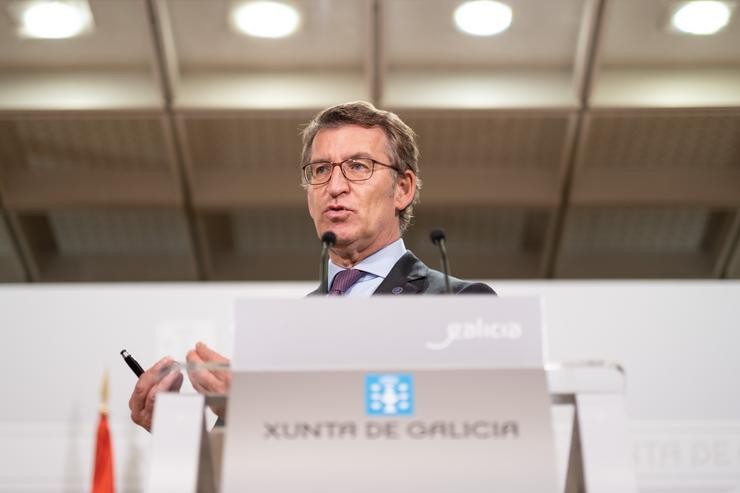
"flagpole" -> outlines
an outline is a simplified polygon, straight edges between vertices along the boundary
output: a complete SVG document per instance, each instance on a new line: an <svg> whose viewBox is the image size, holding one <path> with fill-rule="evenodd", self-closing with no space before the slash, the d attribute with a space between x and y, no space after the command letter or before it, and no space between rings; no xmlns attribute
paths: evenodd
<svg viewBox="0 0 740 493"><path fill-rule="evenodd" d="M104 372L101 387L101 395L99 407L99 419L96 444L92 493L114 493L115 489L112 446L108 422L108 400L109 394L108 373L107 368Z"/></svg>
<svg viewBox="0 0 740 493"><path fill-rule="evenodd" d="M108 415L108 404L109 390L108 371L109 370L105 369L103 375L101 386L101 397L99 406L99 410L100 414Z"/></svg>

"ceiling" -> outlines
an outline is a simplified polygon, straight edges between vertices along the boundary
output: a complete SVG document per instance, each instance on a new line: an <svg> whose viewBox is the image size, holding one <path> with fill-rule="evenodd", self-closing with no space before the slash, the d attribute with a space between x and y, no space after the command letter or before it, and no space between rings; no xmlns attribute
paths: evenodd
<svg viewBox="0 0 740 493"><path fill-rule="evenodd" d="M423 189L415 223L406 234L405 243L432 266L439 264L427 232L441 225L447 232L453 274L474 278L740 278L740 22L737 17L716 36L682 36L665 28L671 0L507 0L515 16L510 30L490 38L469 37L456 30L450 17L457 0L291 0L304 17L297 35L279 40L249 38L233 33L227 18L231 0L89 0L96 26L90 34L69 40L33 40L17 38L12 11L17 0L0 0L0 282L219 280L292 280L316 278L319 248L298 181L299 129L319 108L361 98L397 112L419 135Z"/></svg>

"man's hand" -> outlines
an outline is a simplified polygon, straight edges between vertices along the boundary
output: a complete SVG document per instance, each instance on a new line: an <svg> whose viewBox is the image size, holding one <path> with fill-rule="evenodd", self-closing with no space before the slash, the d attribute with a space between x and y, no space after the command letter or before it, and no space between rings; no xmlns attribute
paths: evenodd
<svg viewBox="0 0 740 493"><path fill-rule="evenodd" d="M141 375L133 391L129 401L129 407L131 411L131 419L137 424L151 432L151 427L156 394L161 391L179 391L184 378L180 371L171 371L167 372L167 367L175 362L169 357L164 357Z"/></svg>
<svg viewBox="0 0 740 493"><path fill-rule="evenodd" d="M207 369L208 368L198 369L189 368L188 373L189 378L194 389L198 392L204 394L225 394L229 391L231 379L231 375L229 370ZM215 351L211 349L202 342L198 342L195 347L187 353L186 359L188 363L192 365L215 364L221 364L228 365L230 360ZM225 416L225 409L212 407L212 409L222 420Z"/></svg>

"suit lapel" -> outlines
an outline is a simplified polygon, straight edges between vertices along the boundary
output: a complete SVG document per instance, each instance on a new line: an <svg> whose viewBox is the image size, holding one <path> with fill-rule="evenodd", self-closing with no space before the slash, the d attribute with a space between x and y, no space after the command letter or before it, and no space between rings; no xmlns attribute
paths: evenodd
<svg viewBox="0 0 740 493"><path fill-rule="evenodd" d="M416 294L426 291L428 269L411 251L407 251L397 262L383 281L374 292L373 295L382 294Z"/></svg>

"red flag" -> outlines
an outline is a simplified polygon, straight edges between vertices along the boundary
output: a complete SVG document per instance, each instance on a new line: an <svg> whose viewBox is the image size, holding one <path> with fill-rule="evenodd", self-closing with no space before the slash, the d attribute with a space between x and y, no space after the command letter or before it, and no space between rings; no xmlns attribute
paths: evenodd
<svg viewBox="0 0 740 493"><path fill-rule="evenodd" d="M103 383L101 404L100 409L100 417L97 432L94 475L92 489L92 493L114 493L115 488L112 447L107 416L107 371Z"/></svg>

